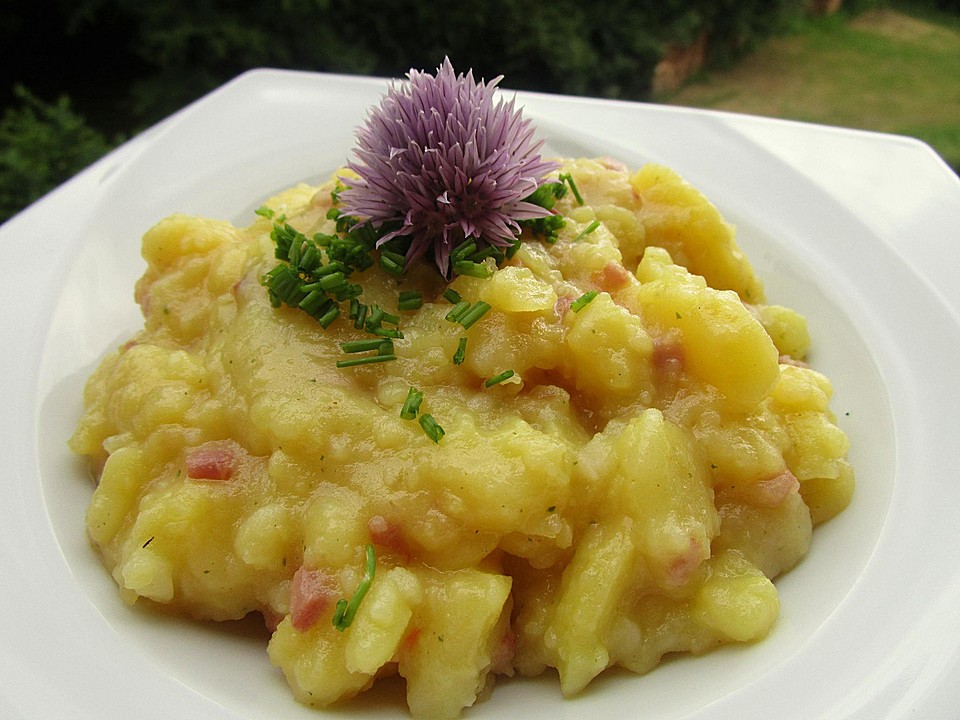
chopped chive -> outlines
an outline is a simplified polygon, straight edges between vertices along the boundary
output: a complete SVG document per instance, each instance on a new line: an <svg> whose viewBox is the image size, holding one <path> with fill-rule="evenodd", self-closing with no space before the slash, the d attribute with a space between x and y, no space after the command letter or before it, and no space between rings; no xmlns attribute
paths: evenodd
<svg viewBox="0 0 960 720"><path fill-rule="evenodd" d="M268 219L273 218L275 214L274 210L264 205L255 210L255 214Z"/></svg>
<svg viewBox="0 0 960 720"><path fill-rule="evenodd" d="M574 180L570 173L560 174L559 179L566 182L569 186L578 204L583 206L584 202L584 199L580 193Z"/></svg>
<svg viewBox="0 0 960 720"><path fill-rule="evenodd" d="M339 273L345 275L348 269L340 261L333 261L318 269L312 273L318 277L330 275L335 273Z"/></svg>
<svg viewBox="0 0 960 720"><path fill-rule="evenodd" d="M502 249L493 245L487 247L472 254L468 259L474 262L480 263L488 257L494 257L497 262L502 261L504 254Z"/></svg>
<svg viewBox="0 0 960 720"><path fill-rule="evenodd" d="M598 220L594 220L583 230L575 237L573 242L576 242L582 239L586 236L592 233L600 226L600 222Z"/></svg>
<svg viewBox="0 0 960 720"><path fill-rule="evenodd" d="M403 274L404 264L405 260L403 256L389 251L382 251L380 258L380 266L387 272L398 277Z"/></svg>
<svg viewBox="0 0 960 720"><path fill-rule="evenodd" d="M374 339L348 341L340 343L340 347L342 351L349 354L377 350L387 341L378 338Z"/></svg>
<svg viewBox="0 0 960 720"><path fill-rule="evenodd" d="M405 401L401 409L400 416L402 419L411 420L416 418L423 399L423 393L415 388L411 386L408 391Z"/></svg>
<svg viewBox="0 0 960 720"><path fill-rule="evenodd" d="M318 323L325 329L329 327L340 314L339 306L334 304L323 314L317 318Z"/></svg>
<svg viewBox="0 0 960 720"><path fill-rule="evenodd" d="M342 360L336 362L336 367L343 368L361 365L383 362L395 360L396 354L387 354L385 355L372 355Z"/></svg>
<svg viewBox="0 0 960 720"><path fill-rule="evenodd" d="M462 297L453 289L448 287L443 293L443 297L450 303L454 305L462 301Z"/></svg>
<svg viewBox="0 0 960 720"><path fill-rule="evenodd" d="M452 360L455 365L460 365L465 358L465 354L467 343L467 337L460 337L459 340L457 349Z"/></svg>
<svg viewBox="0 0 960 720"><path fill-rule="evenodd" d="M574 312L578 312L588 305L598 294L598 291L588 291L582 295L571 304L570 309Z"/></svg>
<svg viewBox="0 0 960 720"><path fill-rule="evenodd" d="M321 267L322 257L318 248L315 244L306 244L305 249L298 264L298 270L309 273L315 272L319 273L326 269Z"/></svg>
<svg viewBox="0 0 960 720"><path fill-rule="evenodd" d="M335 272L321 276L317 281L317 285L327 291L331 291L347 283L344 273L337 271Z"/></svg>
<svg viewBox="0 0 960 720"><path fill-rule="evenodd" d="M484 388L489 388L501 383L515 375L514 370L506 370L495 376L488 379L484 384Z"/></svg>
<svg viewBox="0 0 960 720"><path fill-rule="evenodd" d="M301 288L302 291L306 291L309 293L298 303L298 307L312 315L318 312L322 305L329 301L325 294L318 289L307 290L306 288Z"/></svg>
<svg viewBox="0 0 960 720"><path fill-rule="evenodd" d="M470 310L461 316L458 321L465 329L468 329L492 308L487 302L479 301L469 309Z"/></svg>
<svg viewBox="0 0 960 720"><path fill-rule="evenodd" d="M354 325L355 330L364 328L369 308L366 304L359 303L358 309Z"/></svg>
<svg viewBox="0 0 960 720"><path fill-rule="evenodd" d="M483 264L474 262L467 260L462 260L452 263L453 272L459 275L463 275L480 278L486 278L490 276L491 272L490 268Z"/></svg>
<svg viewBox="0 0 960 720"><path fill-rule="evenodd" d="M419 418L419 423L422 429L433 442L438 443L445 434L443 429L429 413L424 413Z"/></svg>
<svg viewBox="0 0 960 720"><path fill-rule="evenodd" d="M374 304L366 320L365 326L368 331L371 331L380 326L381 323L385 314L382 308Z"/></svg>
<svg viewBox="0 0 960 720"><path fill-rule="evenodd" d="M384 312L380 319L382 323L387 323L396 326L400 324L400 320L399 316Z"/></svg>
<svg viewBox="0 0 960 720"><path fill-rule="evenodd" d="M382 341L378 349L378 353L377 354L382 356L386 355L390 355L394 354L394 348L393 343L391 339L388 338Z"/></svg>
<svg viewBox="0 0 960 720"><path fill-rule="evenodd" d="M460 300L454 306L445 316L445 320L452 322L458 322L463 315L470 309L471 305L468 301Z"/></svg>
<svg viewBox="0 0 960 720"><path fill-rule="evenodd" d="M423 301L421 293L415 290L413 291L407 291L399 293L398 302L398 310L403 311L410 311L419 309L422 307Z"/></svg>
<svg viewBox="0 0 960 720"><path fill-rule="evenodd" d="M375 577L376 559L373 544L367 544L366 549L366 562L364 575L350 600L341 599L337 602L333 618L333 624L337 630L342 632L352 623L360 605L368 591Z"/></svg>
<svg viewBox="0 0 960 720"><path fill-rule="evenodd" d="M370 329L367 331L379 337L401 339L404 337L402 331L394 328L386 328L381 326Z"/></svg>
<svg viewBox="0 0 960 720"><path fill-rule="evenodd" d="M475 242L468 238L459 245L451 250L449 257L451 264L464 259L476 251L477 247Z"/></svg>

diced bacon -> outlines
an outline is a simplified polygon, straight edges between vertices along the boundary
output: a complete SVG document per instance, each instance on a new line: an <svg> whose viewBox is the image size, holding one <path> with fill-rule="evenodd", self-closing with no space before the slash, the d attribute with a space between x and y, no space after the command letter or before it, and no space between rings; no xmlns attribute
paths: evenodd
<svg viewBox="0 0 960 720"><path fill-rule="evenodd" d="M330 575L322 571L301 566L294 575L291 585L290 608L291 623L295 629L302 632L308 630L326 610L334 604L338 596L336 580Z"/></svg>
<svg viewBox="0 0 960 720"><path fill-rule="evenodd" d="M651 360L657 370L678 374L683 371L685 363L685 353L684 348L679 339L669 336L655 338Z"/></svg>
<svg viewBox="0 0 960 720"><path fill-rule="evenodd" d="M409 631L404 637L402 643L402 649L408 652L414 649L422 633L422 627L416 626Z"/></svg>
<svg viewBox="0 0 960 720"><path fill-rule="evenodd" d="M756 506L773 508L780 506L790 494L798 491L800 485L798 480L789 469L785 469L782 473L770 478L759 481L751 485L747 493L749 502Z"/></svg>
<svg viewBox="0 0 960 720"><path fill-rule="evenodd" d="M629 284L632 276L620 263L614 262L610 262L605 265L603 269L593 274L593 282L600 291L611 292L620 289Z"/></svg>
<svg viewBox="0 0 960 720"><path fill-rule="evenodd" d="M367 522L372 542L402 557L405 561L410 559L411 555L410 549L400 527L397 523L389 521L381 515L375 515Z"/></svg>
<svg viewBox="0 0 960 720"><path fill-rule="evenodd" d="M676 556L667 568L667 583L674 587L679 587L687 583L705 558L703 546L697 538L691 537L686 551Z"/></svg>
<svg viewBox="0 0 960 720"><path fill-rule="evenodd" d="M517 647L517 636L509 627L502 636L495 649L491 661L490 671L495 674L512 676L514 671L513 663Z"/></svg>
<svg viewBox="0 0 960 720"><path fill-rule="evenodd" d="M554 310L558 317L562 319L565 317L576 298L566 296L562 296L557 299L554 306Z"/></svg>
<svg viewBox="0 0 960 720"><path fill-rule="evenodd" d="M187 474L191 479L223 481L231 479L239 466L240 454L242 450L238 444L231 440L209 441L187 452L185 460Z"/></svg>
<svg viewBox="0 0 960 720"><path fill-rule="evenodd" d="M597 162L606 169L624 173L628 171L628 167L622 162L613 158L604 156L597 159Z"/></svg>
<svg viewBox="0 0 960 720"><path fill-rule="evenodd" d="M261 610L261 612L265 626L270 632L274 632L277 628L282 620L283 616L268 608Z"/></svg>
<svg viewBox="0 0 960 720"><path fill-rule="evenodd" d="M778 363L782 365L789 365L804 368L810 368L809 364L804 361L796 359L790 356L791 355L781 354L778 359Z"/></svg>

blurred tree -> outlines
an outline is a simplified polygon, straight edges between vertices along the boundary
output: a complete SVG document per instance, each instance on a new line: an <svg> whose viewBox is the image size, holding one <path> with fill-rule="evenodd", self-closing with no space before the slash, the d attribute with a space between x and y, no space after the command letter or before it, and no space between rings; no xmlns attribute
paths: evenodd
<svg viewBox="0 0 960 720"><path fill-rule="evenodd" d="M0 20L0 100L10 108L4 118L4 155L0 191L5 203L36 196L40 189L60 181L111 145L102 134L135 133L250 68L269 67L400 77L412 67L433 70L448 55L459 70L473 69L479 79L504 75L506 88L639 100L649 98L654 69L667 47L689 44L706 35L710 39L707 62L731 59L802 11L807 0L554 0L548 3L513 0L466 2L459 0L277 0L267 4L241 0L8 0ZM37 96L22 90L4 95L18 83L31 89ZM61 96L50 106L38 99Z"/></svg>
<svg viewBox="0 0 960 720"><path fill-rule="evenodd" d="M69 99L64 95L56 103L48 104L37 98L22 86L17 86L14 91L20 105L6 109L0 121L0 222L8 218L56 185L93 162L113 146L101 133L89 127L84 119L72 110Z"/></svg>
<svg viewBox="0 0 960 720"><path fill-rule="evenodd" d="M727 57L756 37L779 27L784 16L803 7L803 0L601 0L590 4L577 0L554 0L550 4L513 0L465 3L460 0L396 0L388 4L375 0L282 0L268 5L237 0L81 0L73 5L73 26L95 25L105 13L135 28L127 40L129 48L149 70L133 85L135 116L151 123L246 69L264 66L398 77L413 67L432 69L448 54L457 68L473 68L476 75L488 78L503 74L509 87L560 93L639 99L648 97L654 66L667 45L689 43L708 30L714 46Z"/></svg>

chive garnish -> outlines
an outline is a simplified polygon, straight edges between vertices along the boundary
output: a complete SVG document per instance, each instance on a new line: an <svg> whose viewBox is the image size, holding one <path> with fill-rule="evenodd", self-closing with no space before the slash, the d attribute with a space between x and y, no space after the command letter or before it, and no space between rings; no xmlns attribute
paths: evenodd
<svg viewBox="0 0 960 720"><path fill-rule="evenodd" d="M396 360L396 355L392 353L381 355L372 355L342 360L336 362L336 367L343 368L381 362Z"/></svg>
<svg viewBox="0 0 960 720"><path fill-rule="evenodd" d="M465 354L467 343L467 337L460 337L459 340L457 349L452 359L455 365L460 365L465 358Z"/></svg>
<svg viewBox="0 0 960 720"><path fill-rule="evenodd" d="M342 599L338 600L333 617L333 626L341 632L351 625L361 603L368 591L375 577L376 559L375 552L372 544L367 544L366 549L366 563L364 575L350 600Z"/></svg>
<svg viewBox="0 0 960 720"><path fill-rule="evenodd" d="M365 326L368 331L379 327L384 317L385 313L383 309L376 305L374 305L370 311L369 315L366 321Z"/></svg>
<svg viewBox="0 0 960 720"><path fill-rule="evenodd" d="M583 230L575 237L573 242L577 242L593 232L600 226L600 222L598 220L594 220Z"/></svg>
<svg viewBox="0 0 960 720"><path fill-rule="evenodd" d="M569 185L570 189L579 205L584 205L584 199L580 193L574 180L571 174L565 173L558 176L562 182L565 182Z"/></svg>
<svg viewBox="0 0 960 720"><path fill-rule="evenodd" d="M389 251L383 250L380 256L380 266L387 272L398 277L403 275L405 259L403 255Z"/></svg>
<svg viewBox="0 0 960 720"><path fill-rule="evenodd" d="M380 321L396 326L398 326L400 322L399 316L389 313L384 312L380 319Z"/></svg>
<svg viewBox="0 0 960 720"><path fill-rule="evenodd" d="M489 378L484 384L484 388L489 388L501 383L515 375L514 370L506 370L493 377Z"/></svg>
<svg viewBox="0 0 960 720"><path fill-rule="evenodd" d="M443 297L450 303L454 305L462 301L462 297L453 289L448 287L443 293Z"/></svg>
<svg viewBox="0 0 960 720"><path fill-rule="evenodd" d="M339 306L334 304L322 315L317 318L318 323L325 329L329 327L333 322L339 316L340 312Z"/></svg>
<svg viewBox="0 0 960 720"><path fill-rule="evenodd" d="M519 221L520 227L529 229L534 235L538 236L545 242L549 244L553 244L559 239L559 231L565 224L565 220L563 216L559 214L554 214L543 217ZM519 247L519 243L508 250L507 257L511 257Z"/></svg>
<svg viewBox="0 0 960 720"><path fill-rule="evenodd" d="M398 301L398 310L403 311L410 311L420 309L422 306L423 301L421 293L418 291L404 291L399 294Z"/></svg>
<svg viewBox="0 0 960 720"><path fill-rule="evenodd" d="M578 312L591 302L598 294L598 291L588 291L582 295L571 304L570 309L574 312Z"/></svg>
<svg viewBox="0 0 960 720"><path fill-rule="evenodd" d="M491 309L490 305L483 301L479 301L457 320L466 329L468 329L485 314Z"/></svg>
<svg viewBox="0 0 960 720"><path fill-rule="evenodd" d="M469 260L462 260L452 263L453 272L459 275L463 275L480 278L487 278L492 274L490 268L483 264Z"/></svg>
<svg viewBox="0 0 960 720"><path fill-rule="evenodd" d="M428 412L419 417L419 423L422 429L433 442L438 443L445 434L443 429Z"/></svg>
<svg viewBox="0 0 960 720"><path fill-rule="evenodd" d="M375 350L379 350L381 346L388 343L393 344L388 340L378 339L347 341L339 344L343 352L350 354Z"/></svg>
<svg viewBox="0 0 960 720"><path fill-rule="evenodd" d="M354 329L360 329L364 328L369 309L367 305L360 303L358 307L358 310L354 324Z"/></svg>
<svg viewBox="0 0 960 720"><path fill-rule="evenodd" d="M476 242L468 238L456 247L452 249L449 256L451 265L467 258L477 250Z"/></svg>
<svg viewBox="0 0 960 720"><path fill-rule="evenodd" d="M452 322L458 322L463 315L470 310L471 305L468 301L460 300L454 306L445 316L445 320Z"/></svg>
<svg viewBox="0 0 960 720"><path fill-rule="evenodd" d="M400 413L401 418L407 420L411 420L416 418L423 399L423 393L415 388L411 386L408 391L407 396Z"/></svg>

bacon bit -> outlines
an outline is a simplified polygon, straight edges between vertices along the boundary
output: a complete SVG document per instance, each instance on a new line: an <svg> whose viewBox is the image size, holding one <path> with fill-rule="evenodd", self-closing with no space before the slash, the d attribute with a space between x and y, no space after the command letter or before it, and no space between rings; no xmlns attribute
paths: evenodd
<svg viewBox="0 0 960 720"><path fill-rule="evenodd" d="M673 587L679 587L687 583L705 558L702 545L698 539L691 537L686 551L675 557L668 567L667 572L667 583Z"/></svg>
<svg viewBox="0 0 960 720"><path fill-rule="evenodd" d="M291 623L295 629L302 632L308 630L326 610L334 604L338 598L337 585L335 578L321 570L311 569L301 566L295 573L291 584L290 611Z"/></svg>
<svg viewBox="0 0 960 720"><path fill-rule="evenodd" d="M785 354L781 354L778 359L778 363L782 365L789 365L802 368L810 368L809 364L801 360L795 359L789 355Z"/></svg>
<svg viewBox="0 0 960 720"><path fill-rule="evenodd" d="M218 440L205 443L189 451L185 459L186 468L188 477L193 479L222 481L231 479L236 471L242 450L236 442L231 440Z"/></svg>
<svg viewBox="0 0 960 720"><path fill-rule="evenodd" d="M618 160L608 157L601 157L597 159L598 164L607 169L619 172L627 172L628 168L625 164Z"/></svg>
<svg viewBox="0 0 960 720"><path fill-rule="evenodd" d="M775 508L781 505L791 493L799 491L800 483L790 470L786 469L778 475L753 483L746 492L746 498L750 504L761 507Z"/></svg>
<svg viewBox="0 0 960 720"><path fill-rule="evenodd" d="M629 283L632 277L630 273L619 263L611 261L606 264L602 270L593 274L593 281L597 289L608 292L612 292L625 286Z"/></svg>
<svg viewBox="0 0 960 720"><path fill-rule="evenodd" d="M514 671L513 661L516 654L517 644L517 638L512 629L508 628L501 638L495 649L491 662L490 673L512 676Z"/></svg>
<svg viewBox="0 0 960 720"><path fill-rule="evenodd" d="M671 374L678 374L683 371L685 363L685 352L683 346L677 337L669 335L655 338L651 360L656 370L665 371Z"/></svg>
<svg viewBox="0 0 960 720"><path fill-rule="evenodd" d="M368 527L372 542L402 557L405 562L409 560L412 554L406 540L403 535L400 527L397 523L391 522L382 516L378 515L369 518Z"/></svg>
<svg viewBox="0 0 960 720"><path fill-rule="evenodd" d="M563 319L570 310L570 308L576 299L577 298L565 296L560 296L555 303L554 311L558 316L559 318Z"/></svg>
<svg viewBox="0 0 960 720"><path fill-rule="evenodd" d="M283 618L283 616L269 608L260 610L263 618L265 627L271 632L275 632Z"/></svg>
<svg viewBox="0 0 960 720"><path fill-rule="evenodd" d="M412 651L416 645L422 633L422 628L418 626L408 632L404 637L402 641L403 651L408 652Z"/></svg>

